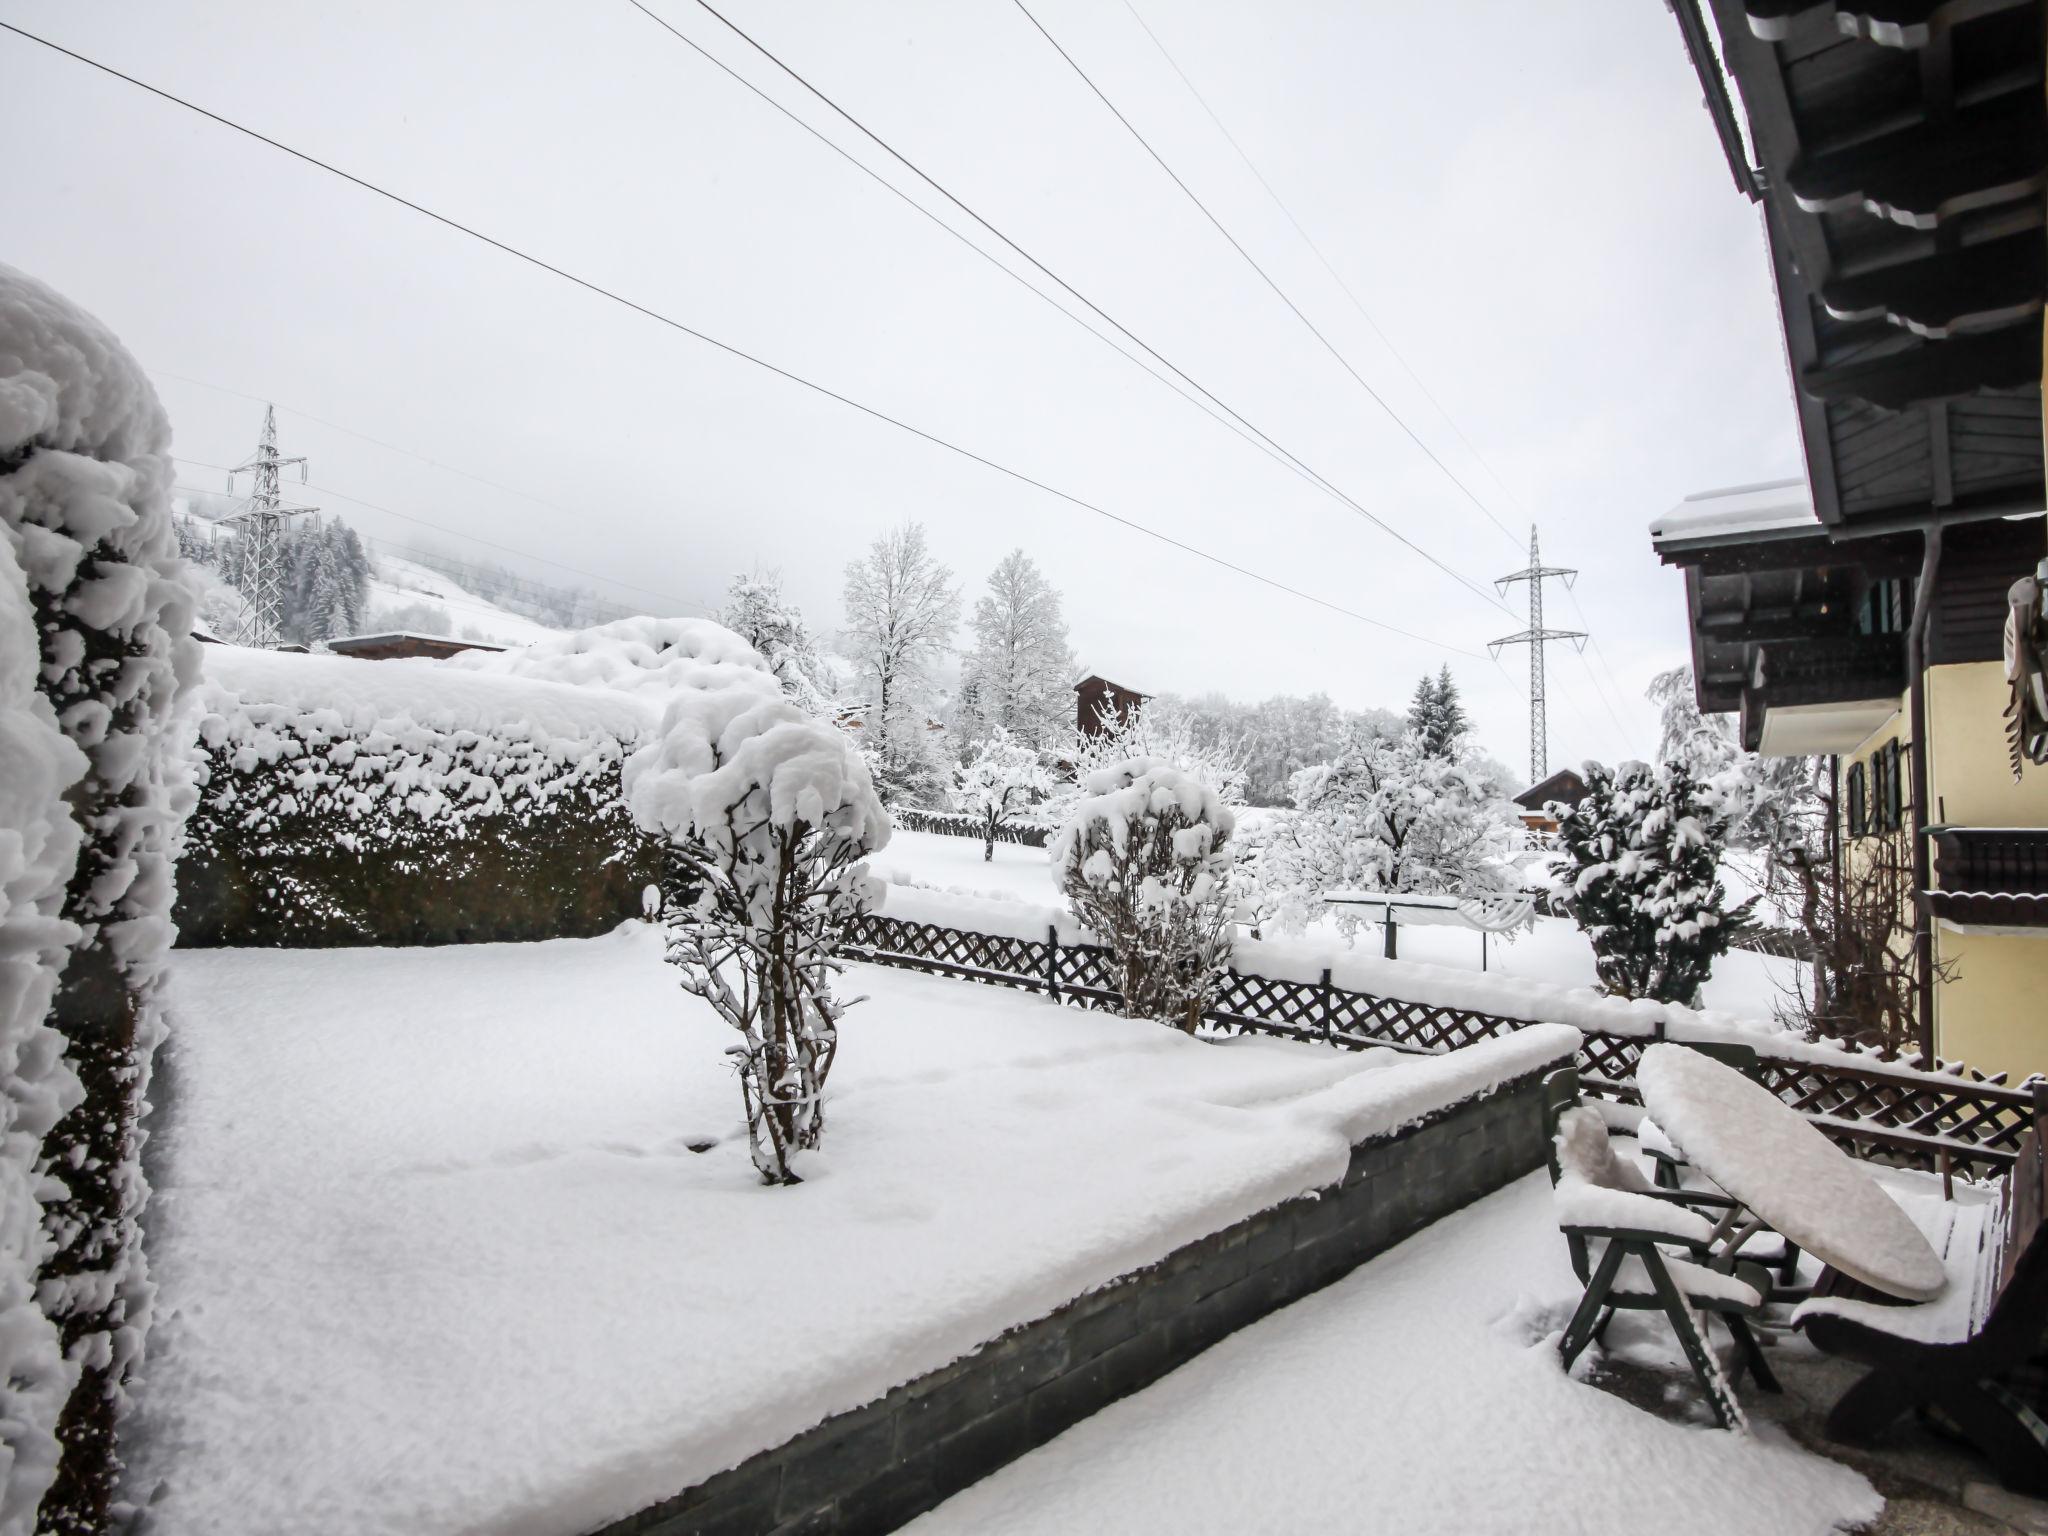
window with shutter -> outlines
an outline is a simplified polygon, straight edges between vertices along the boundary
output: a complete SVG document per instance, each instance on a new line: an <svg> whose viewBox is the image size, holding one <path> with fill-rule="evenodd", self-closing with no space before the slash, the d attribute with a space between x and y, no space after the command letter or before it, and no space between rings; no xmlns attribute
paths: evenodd
<svg viewBox="0 0 2048 1536"><path fill-rule="evenodd" d="M1865 765L1859 762L1853 765L1849 771L1846 788L1848 837L1861 838L1866 833L1867 789Z"/></svg>
<svg viewBox="0 0 2048 1536"><path fill-rule="evenodd" d="M1897 831L1903 824L1903 779L1900 743L1895 740L1888 743L1882 753L1885 766L1883 806L1884 823L1887 830Z"/></svg>

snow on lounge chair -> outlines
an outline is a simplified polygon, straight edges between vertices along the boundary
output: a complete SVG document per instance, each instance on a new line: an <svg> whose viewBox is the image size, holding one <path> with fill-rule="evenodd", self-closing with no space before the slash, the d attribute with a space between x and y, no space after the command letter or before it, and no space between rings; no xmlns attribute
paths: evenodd
<svg viewBox="0 0 2048 1536"><path fill-rule="evenodd" d="M1868 1365L1869 1373L1844 1393L1826 1420L1829 1437L1850 1442L1869 1441L1906 1410L1930 1406L1948 1418L1992 1463L2007 1488L2034 1496L2048 1495L2048 1425L2009 1383L2010 1374L2041 1357L2048 1306L2048 1234L2044 1234L2044 1204L2048 1204L2048 1085L2034 1086L2033 1126L2024 1138L1997 1205L1952 1207L1943 1260L1950 1282L1936 1300L1903 1305L1828 1268L1823 1270L1812 1297L1794 1310L1793 1321L1821 1351Z"/></svg>
<svg viewBox="0 0 2048 1536"><path fill-rule="evenodd" d="M1602 1335L1616 1310L1661 1310L1666 1316L1719 1424L1730 1429L1745 1422L1731 1383L1695 1325L1693 1311L1723 1316L1736 1343L1740 1360L1763 1390L1779 1390L1746 1321L1762 1311L1771 1288L1769 1274L1758 1264L1736 1262L1734 1253L1714 1249L1718 1228L1693 1205L1726 1206L1729 1197L1658 1189L1633 1166L1616 1157L1600 1114L1580 1104L1576 1071L1566 1068L1543 1079L1555 1210L1585 1292L1561 1339L1559 1351L1568 1370L1588 1343Z"/></svg>

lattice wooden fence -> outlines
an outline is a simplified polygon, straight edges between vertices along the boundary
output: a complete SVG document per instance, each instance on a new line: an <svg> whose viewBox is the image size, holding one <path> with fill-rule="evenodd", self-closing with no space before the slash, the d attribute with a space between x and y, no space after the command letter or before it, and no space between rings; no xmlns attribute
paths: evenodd
<svg viewBox="0 0 2048 1536"><path fill-rule="evenodd" d="M2001 1084L1855 1061L1821 1062L1764 1054L1761 1080L1839 1143L1857 1153L1919 1168L1949 1167L1959 1174L1995 1173L2010 1165L2031 1117L2031 1094ZM1520 1029L1532 1021L1336 988L1327 969L1313 983L1233 970L1207 1020L1218 1028L1325 1043L1343 1049L1387 1048L1432 1055ZM1046 994L1052 1000L1080 1007L1115 1007L1120 1001L1115 957L1103 946L1062 943L1055 928L1036 941L873 915L858 919L846 936L848 957ZM1635 1064L1645 1046L1665 1037L1661 1027L1640 1037L1586 1030L1578 1064L1587 1089L1621 1100L1635 1099Z"/></svg>

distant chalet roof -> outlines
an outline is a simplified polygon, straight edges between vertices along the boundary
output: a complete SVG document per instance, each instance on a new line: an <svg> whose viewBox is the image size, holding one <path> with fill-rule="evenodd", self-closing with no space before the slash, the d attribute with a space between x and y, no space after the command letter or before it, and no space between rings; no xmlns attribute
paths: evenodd
<svg viewBox="0 0 2048 1536"><path fill-rule="evenodd" d="M1091 674L1072 685L1076 691L1085 691L1092 685L1097 685L1121 694L1128 695L1142 700L1152 696L1095 674Z"/></svg>
<svg viewBox="0 0 2048 1536"><path fill-rule="evenodd" d="M1549 803L1556 801L1576 806L1590 792L1584 780L1574 769L1566 768L1557 771L1539 783L1513 797L1514 803L1527 810L1540 811Z"/></svg>
<svg viewBox="0 0 2048 1536"><path fill-rule="evenodd" d="M1804 479L1790 479L1695 493L1655 520L1650 527L1652 542L1662 552L1681 548L1705 548L1719 545L1815 535L1823 531Z"/></svg>
<svg viewBox="0 0 2048 1536"><path fill-rule="evenodd" d="M405 631L394 631L336 638L328 641L329 649L338 654L366 659L392 659L410 657L444 658L470 650L501 651L509 648L502 644Z"/></svg>

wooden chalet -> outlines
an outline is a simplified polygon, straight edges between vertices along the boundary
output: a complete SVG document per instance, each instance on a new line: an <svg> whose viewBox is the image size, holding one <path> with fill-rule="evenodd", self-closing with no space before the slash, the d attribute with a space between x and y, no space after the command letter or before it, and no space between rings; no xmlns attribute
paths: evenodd
<svg viewBox="0 0 2048 1536"><path fill-rule="evenodd" d="M471 650L500 651L508 648L502 644L411 632L387 632L335 638L328 642L329 649L337 654L363 659L379 660L422 657L440 659Z"/></svg>
<svg viewBox="0 0 2048 1536"><path fill-rule="evenodd" d="M1845 858L1863 837L1896 833L1910 842L1918 1010L1922 1051L2024 1075L2048 1064L2048 768L2048 662L2038 573L2045 571L2042 385L2044 295L2048 295L2048 108L2044 108L2044 0L1671 0L1739 194L1758 203L1777 288L1807 476L1690 498L1652 527L1659 556L1683 570L1700 707L1738 715L1743 745L1772 755L1826 755L1837 760Z"/></svg>
<svg viewBox="0 0 2048 1536"><path fill-rule="evenodd" d="M1549 809L1554 803L1576 806L1589 792L1583 777L1573 769L1567 768L1556 771L1540 782L1514 797L1524 825L1530 832L1547 836L1558 831L1559 822Z"/></svg>
<svg viewBox="0 0 2048 1536"><path fill-rule="evenodd" d="M1103 734L1106 721L1113 718L1120 724L1127 723L1149 696L1118 684L1100 676L1091 674L1074 685L1076 696L1076 728L1084 736Z"/></svg>

